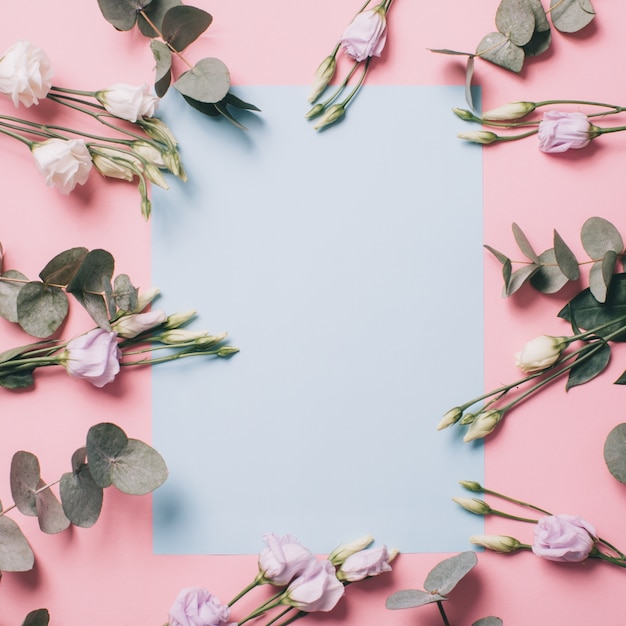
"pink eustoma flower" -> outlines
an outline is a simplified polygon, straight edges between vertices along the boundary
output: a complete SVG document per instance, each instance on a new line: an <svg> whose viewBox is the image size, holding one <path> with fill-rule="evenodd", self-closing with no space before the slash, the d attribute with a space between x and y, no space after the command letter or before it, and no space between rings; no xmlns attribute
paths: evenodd
<svg viewBox="0 0 626 626"><path fill-rule="evenodd" d="M373 56L380 57L386 42L386 14L383 6L358 13L342 34L339 41L346 54L359 62Z"/></svg>
<svg viewBox="0 0 626 626"><path fill-rule="evenodd" d="M300 544L296 538L290 535L279 536L269 532L263 538L267 547L261 551L258 561L260 581L280 586L286 585L296 576L300 575L310 563L316 561L315 557L309 549Z"/></svg>
<svg viewBox="0 0 626 626"><path fill-rule="evenodd" d="M592 127L586 115L576 112L547 111L544 115L544 119L539 125L538 129L539 147L542 152L549 153L560 153L572 149L579 149L588 145L592 138Z"/></svg>
<svg viewBox="0 0 626 626"><path fill-rule="evenodd" d="M332 610L344 593L344 585L337 578L334 567L328 560L320 561L315 560L311 562L303 573L292 581L286 591L282 602L304 612L313 612L317 611L326 612Z"/></svg>
<svg viewBox="0 0 626 626"><path fill-rule="evenodd" d="M181 590L169 612L169 626L236 626L236 623L228 623L230 616L230 610L228 606L221 603L218 598L206 589L198 588L186 588Z"/></svg>
<svg viewBox="0 0 626 626"><path fill-rule="evenodd" d="M341 580L350 582L354 582L392 570L389 564L390 557L386 546L383 546L359 551L349 556L341 566L337 573L337 577Z"/></svg>
<svg viewBox="0 0 626 626"><path fill-rule="evenodd" d="M533 554L552 561L565 562L580 562L586 559L597 541L596 529L589 523L580 517L566 514L544 516L538 522L534 530L535 538L532 548Z"/></svg>
<svg viewBox="0 0 626 626"><path fill-rule="evenodd" d="M66 347L64 364L70 376L88 381L93 385L100 388L113 381L120 369L119 359L121 354L118 344L117 333L99 328L92 330L69 341Z"/></svg>

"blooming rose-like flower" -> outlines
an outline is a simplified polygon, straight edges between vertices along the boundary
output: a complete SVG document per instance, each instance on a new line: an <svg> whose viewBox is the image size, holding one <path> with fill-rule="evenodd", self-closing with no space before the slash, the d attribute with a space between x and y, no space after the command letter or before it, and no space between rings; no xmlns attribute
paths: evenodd
<svg viewBox="0 0 626 626"><path fill-rule="evenodd" d="M314 555L294 537L290 535L279 536L269 532L262 538L268 546L259 553L258 563L260 580L275 585L286 585L295 577L303 573L312 562L317 562Z"/></svg>
<svg viewBox="0 0 626 626"><path fill-rule="evenodd" d="M587 146L593 137L592 126L585 114L578 112L569 112L549 111L544 113L544 117L538 128L539 148L544 153L557 153L564 152L570 149L579 149Z"/></svg>
<svg viewBox="0 0 626 626"><path fill-rule="evenodd" d="M579 562L585 560L593 548L597 538L596 530L590 523L577 516L561 514L542 517L538 522L534 531L535 538L532 548L534 554L547 559L560 562Z"/></svg>
<svg viewBox="0 0 626 626"><path fill-rule="evenodd" d="M304 612L312 612L319 611L326 612L332 610L344 593L344 585L337 578L334 566L327 560L322 561L312 560L302 574L292 581L286 591L282 603L293 607Z"/></svg>
<svg viewBox="0 0 626 626"><path fill-rule="evenodd" d="M166 313L162 310L156 309L157 310L123 316L116 321L112 326L117 335L124 338L133 338L143 332L151 329L162 324L166 321L167 317Z"/></svg>
<svg viewBox="0 0 626 626"><path fill-rule="evenodd" d="M540 335L525 344L521 351L515 354L516 364L524 373L534 373L545 369L553 365L559 358L562 352L568 344L567 337L561 336L557 337L544 335Z"/></svg>
<svg viewBox="0 0 626 626"><path fill-rule="evenodd" d="M206 589L198 588L186 588L181 590L169 612L169 626L236 626L235 623L228 623L230 616L230 610L228 606L221 603L218 598Z"/></svg>
<svg viewBox="0 0 626 626"><path fill-rule="evenodd" d="M148 85L135 86L127 84L119 83L113 85L106 89L96 92L96 98L104 107L111 114L134 123L140 118L153 116L158 104L158 97L150 93Z"/></svg>
<svg viewBox="0 0 626 626"><path fill-rule="evenodd" d="M90 153L84 141L77 139L67 139L52 138L43 142L33 144L31 150L37 166L40 172L45 178L47 185L56 187L63 195L68 195L77 184L83 184L87 181L92 165Z"/></svg>
<svg viewBox="0 0 626 626"><path fill-rule="evenodd" d="M346 54L359 62L369 57L374 56L380 57L386 41L386 17L384 7L379 7L358 13L342 34L339 41Z"/></svg>
<svg viewBox="0 0 626 626"><path fill-rule="evenodd" d="M7 50L0 60L0 92L10 96L16 108L21 103L26 107L37 104L40 98L45 98L50 90L53 72L50 60L44 51L34 46L30 42L23 40L17 42Z"/></svg>
<svg viewBox="0 0 626 626"><path fill-rule="evenodd" d="M359 551L349 556L340 567L337 573L337 578L343 581L354 582L389 571L392 569L389 563L391 558L386 546L384 546Z"/></svg>
<svg viewBox="0 0 626 626"><path fill-rule="evenodd" d="M64 364L70 376L86 380L95 386L100 388L113 381L120 369L119 359L121 355L117 340L117 333L99 328L96 328L69 341L66 347Z"/></svg>

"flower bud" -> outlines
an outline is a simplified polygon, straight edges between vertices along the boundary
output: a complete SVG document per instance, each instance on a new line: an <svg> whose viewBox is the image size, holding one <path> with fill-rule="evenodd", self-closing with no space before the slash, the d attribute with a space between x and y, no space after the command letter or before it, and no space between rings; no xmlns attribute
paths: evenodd
<svg viewBox="0 0 626 626"><path fill-rule="evenodd" d="M518 549L522 545L519 541L513 537L500 535L475 535L470 537L470 542L475 545L479 545L486 548L497 552L506 553L512 552Z"/></svg>
<svg viewBox="0 0 626 626"><path fill-rule="evenodd" d="M187 182L188 178L183 166L179 153L176 149L172 149L163 154L163 158L167 169L178 178L184 182Z"/></svg>
<svg viewBox="0 0 626 626"><path fill-rule="evenodd" d="M96 168L103 176L108 177L125 180L130 182L137 173L143 171L143 164L139 159L130 153L124 150L104 147L89 148L93 163Z"/></svg>
<svg viewBox="0 0 626 626"><path fill-rule="evenodd" d="M345 112L345 108L343 104L336 104L329 107L322 116L318 123L314 128L315 130L319 130L335 122L344 116Z"/></svg>
<svg viewBox="0 0 626 626"><path fill-rule="evenodd" d="M482 492L484 491L482 486L478 482L474 481L466 481L462 480L464 481L459 481L459 484L466 489L470 491L477 492Z"/></svg>
<svg viewBox="0 0 626 626"><path fill-rule="evenodd" d="M168 330L174 329L178 328L183 325L189 321L198 313L194 310L188 310L190 311L176 313L169 315L166 320L164 324L164 328Z"/></svg>
<svg viewBox="0 0 626 626"><path fill-rule="evenodd" d="M504 414L502 410L492 409L483 412L478 415L473 423L469 427L462 441L468 442L484 437L492 432L501 420Z"/></svg>
<svg viewBox="0 0 626 626"><path fill-rule="evenodd" d="M146 177L153 183L166 190L169 188L160 170L157 166L149 162L144 165L144 172Z"/></svg>
<svg viewBox="0 0 626 626"><path fill-rule="evenodd" d="M158 338L162 343L170 345L175 345L193 343L200 339L208 336L208 331L194 331L179 329L174 329L172 330L168 330L162 333Z"/></svg>
<svg viewBox="0 0 626 626"><path fill-rule="evenodd" d="M493 121L501 121L516 120L524 117L535 110L537 104L530 102L521 101L519 102L509 103L491 110L482 114L482 119Z"/></svg>
<svg viewBox="0 0 626 626"><path fill-rule="evenodd" d="M456 116L465 121L480 121L471 111L454 107L452 111Z"/></svg>
<svg viewBox="0 0 626 626"><path fill-rule="evenodd" d="M209 347L216 344L221 342L227 337L227 333L222 333L217 335L208 335L204 337L198 338L194 343L198 346L200 346L204 348Z"/></svg>
<svg viewBox="0 0 626 626"><path fill-rule="evenodd" d="M165 167L165 163L163 157L163 152L152 144L146 141L137 140L132 142L131 147L132 151L143 159L152 163L158 167Z"/></svg>
<svg viewBox="0 0 626 626"><path fill-rule="evenodd" d="M445 413L442 419L437 427L437 430L441 430L447 428L460 420L462 416L462 411L459 407L455 407Z"/></svg>
<svg viewBox="0 0 626 626"><path fill-rule="evenodd" d="M481 144L490 144L495 142L499 140L499 136L494 133L489 131L480 130L482 131L478 131L463 133L458 133L457 137L466 141Z"/></svg>
<svg viewBox="0 0 626 626"><path fill-rule="evenodd" d="M167 125L158 118L152 117L142 117L137 120L137 122L148 136L159 141L167 146L168 148L173 150L177 148L178 142Z"/></svg>
<svg viewBox="0 0 626 626"><path fill-rule="evenodd" d="M335 55L330 55L324 59L316 71L314 77L314 82L312 91L309 97L309 102L312 103L317 99L326 88L332 79L336 69L336 62Z"/></svg>
<svg viewBox="0 0 626 626"><path fill-rule="evenodd" d="M468 412L469 413L465 413L459 421L459 425L468 425L472 423L476 420L476 415Z"/></svg>
<svg viewBox="0 0 626 626"><path fill-rule="evenodd" d="M348 543L342 544L333 550L328 557L328 560L335 566L340 566L349 556L366 548L374 541L374 537L369 534Z"/></svg>
<svg viewBox="0 0 626 626"><path fill-rule="evenodd" d="M305 115L305 119L312 119L319 116L320 115L324 112L325 108L324 104L318 103L313 106Z"/></svg>
<svg viewBox="0 0 626 626"><path fill-rule="evenodd" d="M150 305L155 298L160 295L160 290L157 288L152 288L145 292L140 292L138 295L137 304L133 312L136 313L142 312L148 305Z"/></svg>
<svg viewBox="0 0 626 626"><path fill-rule="evenodd" d="M142 333L161 325L166 320L166 315L164 311L158 309L146 312L126 315L121 317L112 324L112 330L116 332L120 337L127 338L133 338Z"/></svg>
<svg viewBox="0 0 626 626"><path fill-rule="evenodd" d="M470 512L477 515L486 515L490 513L492 509L485 501L475 498L454 497L452 500L461 506L461 507Z"/></svg>
<svg viewBox="0 0 626 626"><path fill-rule="evenodd" d="M221 357L228 357L239 352L239 349L235 347L229 346L223 346L217 351L217 355Z"/></svg>
<svg viewBox="0 0 626 626"><path fill-rule="evenodd" d="M516 365L525 373L533 373L541 371L550 367L560 358L561 354L568 344L568 338L563 336L554 337L554 336L541 335L525 344L521 352L515 353Z"/></svg>

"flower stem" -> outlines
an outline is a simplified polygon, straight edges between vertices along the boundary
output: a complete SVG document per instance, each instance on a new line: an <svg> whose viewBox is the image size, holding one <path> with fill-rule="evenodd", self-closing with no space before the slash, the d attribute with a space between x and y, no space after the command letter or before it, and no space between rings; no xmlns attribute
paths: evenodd
<svg viewBox="0 0 626 626"><path fill-rule="evenodd" d="M258 575L251 583L242 590L229 602L227 606L231 607L233 605L250 591L260 584L260 579Z"/></svg>

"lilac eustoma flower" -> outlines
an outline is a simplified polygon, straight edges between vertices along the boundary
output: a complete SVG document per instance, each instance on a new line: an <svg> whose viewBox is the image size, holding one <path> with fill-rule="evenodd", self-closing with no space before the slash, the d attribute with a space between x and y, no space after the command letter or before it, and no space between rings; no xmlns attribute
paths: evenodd
<svg viewBox="0 0 626 626"><path fill-rule="evenodd" d="M386 12L382 5L377 8L359 12L345 30L339 41L346 54L359 62L369 57L374 56L380 57L386 42Z"/></svg>
<svg viewBox="0 0 626 626"><path fill-rule="evenodd" d="M286 585L295 577L301 574L312 561L316 561L315 557L308 548L299 543L297 539L289 534L281 536L268 532L263 538L268 546L260 552L258 561L260 581L280 586Z"/></svg>
<svg viewBox="0 0 626 626"><path fill-rule="evenodd" d="M221 603L217 597L206 589L193 587L181 590L169 612L169 626L236 626L236 623L228 623L230 616L230 610L228 606Z"/></svg>
<svg viewBox="0 0 626 626"><path fill-rule="evenodd" d="M574 112L549 111L544 114L544 119L538 126L539 149L546 153L560 153L572 149L579 149L587 146L593 137L592 132L592 126L584 113Z"/></svg>
<svg viewBox="0 0 626 626"><path fill-rule="evenodd" d="M593 548L597 539L596 530L591 524L580 517L566 514L544 516L538 522L534 530L535 538L532 548L534 554L546 559L559 562L579 562L585 560Z"/></svg>
<svg viewBox="0 0 626 626"><path fill-rule="evenodd" d="M121 354L118 344L116 333L99 328L96 328L69 341L65 349L64 363L69 375L75 378L86 380L95 386L100 388L113 381L120 369L119 359Z"/></svg>
<svg viewBox="0 0 626 626"><path fill-rule="evenodd" d="M327 560L322 561L312 560L304 572L292 581L286 591L282 603L293 607L304 612L313 612L317 611L326 612L332 610L343 595L345 590L343 583L339 581L336 575L334 566Z"/></svg>

